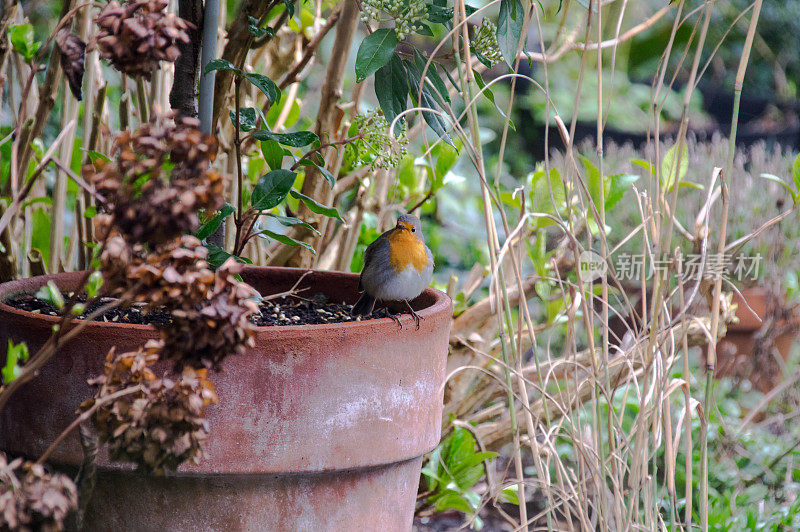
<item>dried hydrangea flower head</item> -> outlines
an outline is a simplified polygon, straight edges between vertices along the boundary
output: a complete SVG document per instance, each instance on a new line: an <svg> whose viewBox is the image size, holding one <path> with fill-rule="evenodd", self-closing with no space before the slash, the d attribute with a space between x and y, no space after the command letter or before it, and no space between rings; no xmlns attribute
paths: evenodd
<svg viewBox="0 0 800 532"><path fill-rule="evenodd" d="M169 0L129 0L121 5L114 1L105 6L94 21L98 27L98 34L89 49L97 48L102 58L108 60L117 70L133 77L140 76L149 80L151 75L158 67L158 61L174 62L180 55L178 42L189 43L190 39L187 31L195 27L191 23L166 12Z"/></svg>
<svg viewBox="0 0 800 532"><path fill-rule="evenodd" d="M181 117L173 121L170 115L142 125L133 132L123 132L115 140L113 161L98 161L83 168L84 177L94 184L96 191L104 198L103 211L113 215L112 224L128 242L155 245L168 241L194 229L198 224L197 212L202 208L212 212L222 205L225 183L223 177L209 166L216 158L217 144L215 137L200 132L199 123L195 118Z"/></svg>
<svg viewBox="0 0 800 532"><path fill-rule="evenodd" d="M192 306L190 301L173 310L173 323L168 327L163 327L161 333L164 343L163 356L174 359L179 369L186 365L209 368L219 369L223 359L232 354L242 354L246 348L254 345L255 328L249 318L253 314L258 311L258 303L253 299L254 290L248 285L238 280L237 275L241 270L241 264L230 258L216 270L213 280L213 284L206 293L206 298L200 305Z"/></svg>
<svg viewBox="0 0 800 532"><path fill-rule="evenodd" d="M64 474L48 474L42 465L16 459L9 462L4 454L0 452L0 530L41 531L57 531L64 530L64 522L69 514L77 508L78 497L76 485Z"/></svg>
<svg viewBox="0 0 800 532"><path fill-rule="evenodd" d="M135 392L120 396L96 410L93 420L101 441L109 443L109 452L112 459L137 463L143 471L158 473L175 469L186 460L197 463L202 456L208 433L205 411L207 406L218 401L213 385L207 378L206 370L186 367L177 379L156 378L150 367L158 360L162 344L158 341L152 341L138 351L116 355L113 350L108 354L104 374L89 382L97 388L96 395L81 406L82 411L89 409L98 401L131 387L139 387Z"/></svg>

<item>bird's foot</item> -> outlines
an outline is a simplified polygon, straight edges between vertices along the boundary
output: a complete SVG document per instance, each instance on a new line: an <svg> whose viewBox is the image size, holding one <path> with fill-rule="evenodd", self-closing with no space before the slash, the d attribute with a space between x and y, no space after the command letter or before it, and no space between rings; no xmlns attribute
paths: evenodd
<svg viewBox="0 0 800 532"><path fill-rule="evenodd" d="M393 314L387 310L387 313L388 317L392 319L398 326L401 331L403 329L402 324L400 320L400 314Z"/></svg>
<svg viewBox="0 0 800 532"><path fill-rule="evenodd" d="M406 300L404 300L405 303L408 308L411 315L414 319L416 324L417 331L420 327L420 322L425 319L424 317L420 315L411 307L410 303Z"/></svg>

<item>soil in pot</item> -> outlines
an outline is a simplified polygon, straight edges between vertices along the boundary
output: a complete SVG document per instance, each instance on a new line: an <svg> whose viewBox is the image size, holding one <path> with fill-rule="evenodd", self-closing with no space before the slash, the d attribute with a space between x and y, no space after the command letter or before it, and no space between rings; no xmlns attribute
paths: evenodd
<svg viewBox="0 0 800 532"><path fill-rule="evenodd" d="M259 313L250 317L251 321L257 326L272 326L341 323L361 320L351 315L352 304L331 302L324 294L318 294L309 297L289 296L262 301L259 306ZM119 308L113 308L96 317L95 321L136 324L159 324L170 323L171 319L167 312L157 309L148 309L146 304L134 304ZM49 316L62 316L61 311L57 307L33 294L20 294L9 299L3 303L18 309ZM112 298L100 298L86 306L86 310L81 314L81 318L88 316L101 306L114 300ZM376 308L370 319L388 318L389 313L387 308ZM78 296L77 302L86 303L86 296ZM72 297L72 293L65 296Z"/></svg>

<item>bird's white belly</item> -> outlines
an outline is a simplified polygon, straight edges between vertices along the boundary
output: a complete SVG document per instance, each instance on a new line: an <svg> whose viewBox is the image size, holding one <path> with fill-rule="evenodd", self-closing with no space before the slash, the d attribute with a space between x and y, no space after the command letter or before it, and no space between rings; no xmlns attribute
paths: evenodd
<svg viewBox="0 0 800 532"><path fill-rule="evenodd" d="M390 277L387 281L376 287L372 294L377 299L385 301L391 301L410 300L418 296L429 284L432 276L432 265L421 272L409 264L406 269Z"/></svg>

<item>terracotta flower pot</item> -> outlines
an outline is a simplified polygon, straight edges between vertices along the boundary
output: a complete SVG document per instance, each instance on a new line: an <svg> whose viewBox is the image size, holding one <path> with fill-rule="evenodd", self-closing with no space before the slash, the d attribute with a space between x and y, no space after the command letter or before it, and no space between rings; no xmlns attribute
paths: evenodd
<svg viewBox="0 0 800 532"><path fill-rule="evenodd" d="M197 465L184 465L175 473L160 477L135 473L129 465L111 462L103 450L98 457L98 481L86 517L88 529L187 530L403 530L411 527L422 457L439 442L451 300L439 291L427 289L414 304L424 318L418 331L411 316L402 316L402 331L389 318L350 323L257 328L256 346L244 355L226 358L223 372L212 376L221 403L208 408L209 435L206 458ZM78 405L93 393L86 380L100 373L109 348L133 349L158 335L151 326L94 322L87 326L80 337L63 347L32 381L18 391L0 415L0 449L8 453L36 458L74 418ZM0 344L25 341L33 352L45 342L56 319L0 305ZM336 301L354 301L358 276L349 273L314 271L301 284ZM306 270L250 267L242 276L264 295L289 289ZM33 292L51 279L63 290L76 290L80 273L66 273L11 282L0 286L0 302L17 293ZM60 467L75 468L83 461L78 435L73 433L52 456L50 462Z"/></svg>
<svg viewBox="0 0 800 532"><path fill-rule="evenodd" d="M714 377L746 377L761 391L765 393L772 389L782 379L781 364L777 363L776 355L781 357L785 363L788 358L792 345L800 331L800 316L782 301L777 303L782 311L782 315L776 320L770 319L770 305L777 302L770 300L775 295L760 286L742 290L742 295L734 294L733 302L737 304L736 315L740 322L728 326L726 336L720 339L717 345L717 359Z"/></svg>

